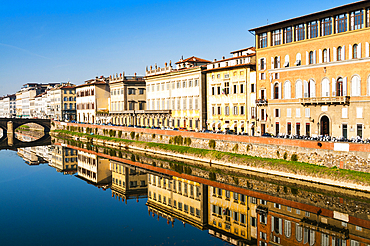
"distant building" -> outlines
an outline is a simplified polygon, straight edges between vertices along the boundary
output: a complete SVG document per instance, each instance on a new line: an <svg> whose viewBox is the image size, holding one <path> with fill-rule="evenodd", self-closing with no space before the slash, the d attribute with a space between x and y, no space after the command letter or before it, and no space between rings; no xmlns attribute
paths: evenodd
<svg viewBox="0 0 370 246"><path fill-rule="evenodd" d="M23 117L25 118L34 117L35 111L35 97L43 93L48 89L52 88L60 84L61 83L49 83L45 84L35 83L26 83L21 89L21 90L16 93L16 117Z"/></svg>
<svg viewBox="0 0 370 246"><path fill-rule="evenodd" d="M255 114L256 86L255 55L255 47L251 47L231 52L233 57L216 61L215 59L212 63L207 64L207 120L208 129L220 131L231 131L241 133L247 133L254 136Z"/></svg>
<svg viewBox="0 0 370 246"><path fill-rule="evenodd" d="M68 120L66 121L76 120L76 90L75 86L69 83L65 83L48 91L47 94L49 98L50 104L50 117L55 120L63 121Z"/></svg>
<svg viewBox="0 0 370 246"><path fill-rule="evenodd" d="M97 120L97 114L109 113L109 107L110 89L109 82L108 78L101 76L100 78L96 77L95 79L86 80L84 84L76 86L76 91L77 99L76 97L77 111L77 121L87 123L105 123L107 122L102 122L102 118Z"/></svg>
<svg viewBox="0 0 370 246"><path fill-rule="evenodd" d="M65 174L73 174L77 172L78 160L77 154L78 154L77 150L70 148L65 147L56 145L53 145L52 148L51 153L51 157L49 162L49 166L54 167L57 171L62 173Z"/></svg>

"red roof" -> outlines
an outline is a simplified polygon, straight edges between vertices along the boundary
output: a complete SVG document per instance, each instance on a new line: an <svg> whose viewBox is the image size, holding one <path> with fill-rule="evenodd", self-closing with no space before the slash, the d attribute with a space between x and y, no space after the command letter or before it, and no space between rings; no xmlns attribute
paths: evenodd
<svg viewBox="0 0 370 246"><path fill-rule="evenodd" d="M186 59L181 61L181 60L178 62L174 64L176 64L185 63L183 62L199 63L210 63L210 61L203 59L193 56L191 57Z"/></svg>

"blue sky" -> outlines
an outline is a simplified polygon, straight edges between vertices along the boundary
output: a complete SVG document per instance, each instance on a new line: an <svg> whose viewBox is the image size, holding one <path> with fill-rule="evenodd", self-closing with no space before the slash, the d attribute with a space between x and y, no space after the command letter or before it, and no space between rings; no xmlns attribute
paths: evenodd
<svg viewBox="0 0 370 246"><path fill-rule="evenodd" d="M179 1L156 0L86 1L67 0L59 1L47 0L18 1L0 0L0 95L17 92L22 85L28 82L59 82L70 81L75 84L81 84L85 80L102 75L106 76L124 71L128 74L137 73L144 76L146 66L157 64L161 67L171 59L173 64L183 56L185 58L193 55L210 60L224 56L228 57L231 51L254 45L254 36L249 33L249 29L271 23L350 3L344 0L278 1L267 0L258 2L254 1L238 0L223 1L219 0Z"/></svg>

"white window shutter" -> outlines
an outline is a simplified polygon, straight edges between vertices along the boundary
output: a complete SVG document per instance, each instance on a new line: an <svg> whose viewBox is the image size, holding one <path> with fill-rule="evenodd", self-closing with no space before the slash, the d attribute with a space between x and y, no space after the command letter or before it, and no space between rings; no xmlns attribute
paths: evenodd
<svg viewBox="0 0 370 246"><path fill-rule="evenodd" d="M271 57L271 69L275 68L274 67L274 57Z"/></svg>
<svg viewBox="0 0 370 246"><path fill-rule="evenodd" d="M328 62L332 61L330 59L330 48L328 48L327 51L327 58L328 56L327 60L328 58L327 62Z"/></svg>
<svg viewBox="0 0 370 246"><path fill-rule="evenodd" d="M308 95L308 90L309 92L308 86L308 82L306 81L302 82L304 83L304 93L303 98L307 98L311 95Z"/></svg>
<svg viewBox="0 0 370 246"><path fill-rule="evenodd" d="M274 85L275 84L271 83L271 99L274 99Z"/></svg>
<svg viewBox="0 0 370 246"><path fill-rule="evenodd" d="M314 64L318 63L316 61L316 49L313 54L313 61L314 59L313 64Z"/></svg>
<svg viewBox="0 0 370 246"><path fill-rule="evenodd" d="M334 78L332 78L332 96L336 96L336 79Z"/></svg>
<svg viewBox="0 0 370 246"><path fill-rule="evenodd" d="M319 49L319 63L323 63L322 51L323 50Z"/></svg>
<svg viewBox="0 0 370 246"><path fill-rule="evenodd" d="M273 232L275 227L274 226L274 216L271 216L271 231Z"/></svg>
<svg viewBox="0 0 370 246"><path fill-rule="evenodd" d="M267 59L263 59L264 65L265 70L267 66Z"/></svg>
<svg viewBox="0 0 370 246"><path fill-rule="evenodd" d="M316 97L316 89L315 82L311 80L310 85L310 96L311 98Z"/></svg>
<svg viewBox="0 0 370 246"><path fill-rule="evenodd" d="M337 53L337 48L335 47L333 47L333 61L337 61L337 54L336 51Z"/></svg>
<svg viewBox="0 0 370 246"><path fill-rule="evenodd" d="M347 96L347 78L346 76L343 80L343 95L346 96Z"/></svg>
<svg viewBox="0 0 370 246"><path fill-rule="evenodd" d="M310 64L309 63L309 53L310 52L306 51L306 65Z"/></svg>
<svg viewBox="0 0 370 246"><path fill-rule="evenodd" d="M357 82L357 96L361 96L361 81L360 77L358 77Z"/></svg>
<svg viewBox="0 0 370 246"><path fill-rule="evenodd" d="M283 84L279 83L279 99L282 99L282 85Z"/></svg>
<svg viewBox="0 0 370 246"><path fill-rule="evenodd" d="M365 56L368 57L370 56L369 51L370 51L369 42L366 42L366 43L365 47L366 45L365 49L366 53Z"/></svg>
<svg viewBox="0 0 370 246"><path fill-rule="evenodd" d="M282 67L281 66L280 63L281 65L280 60L280 56L278 56L278 68Z"/></svg>
<svg viewBox="0 0 370 246"><path fill-rule="evenodd" d="M358 44L357 53L357 58L361 58L361 53L362 55L361 48L361 43Z"/></svg>
<svg viewBox="0 0 370 246"><path fill-rule="evenodd" d="M258 70L261 70L261 59L259 59L258 62Z"/></svg>
<svg viewBox="0 0 370 246"><path fill-rule="evenodd" d="M279 232L282 236L283 231L282 228L282 220L283 219L279 218Z"/></svg>
<svg viewBox="0 0 370 246"><path fill-rule="evenodd" d="M353 59L352 49L352 45L349 45L349 59Z"/></svg>
<svg viewBox="0 0 370 246"><path fill-rule="evenodd" d="M345 57L345 45L343 45L342 48L341 52L341 56L342 60L346 60Z"/></svg>

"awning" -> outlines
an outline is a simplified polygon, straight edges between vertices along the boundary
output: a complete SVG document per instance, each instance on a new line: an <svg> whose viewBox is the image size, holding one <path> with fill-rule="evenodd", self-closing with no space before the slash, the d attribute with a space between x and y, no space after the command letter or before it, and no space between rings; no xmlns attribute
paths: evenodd
<svg viewBox="0 0 370 246"><path fill-rule="evenodd" d="M244 123L241 123L240 126L240 128L243 128L244 127Z"/></svg>
<svg viewBox="0 0 370 246"><path fill-rule="evenodd" d="M233 128L237 127L237 124L235 123L230 127Z"/></svg>
<svg viewBox="0 0 370 246"><path fill-rule="evenodd" d="M225 124L224 123L223 128L229 128L229 124Z"/></svg>
<svg viewBox="0 0 370 246"><path fill-rule="evenodd" d="M221 123L220 122L216 124L216 126L217 128L221 128Z"/></svg>
<svg viewBox="0 0 370 246"><path fill-rule="evenodd" d="M215 122L211 123L210 122L210 126L212 129L215 125Z"/></svg>

